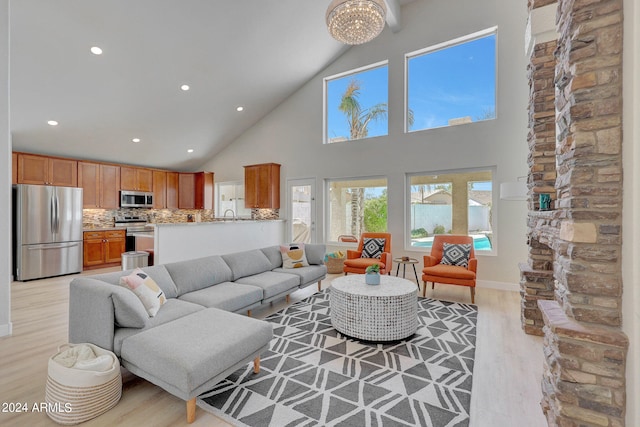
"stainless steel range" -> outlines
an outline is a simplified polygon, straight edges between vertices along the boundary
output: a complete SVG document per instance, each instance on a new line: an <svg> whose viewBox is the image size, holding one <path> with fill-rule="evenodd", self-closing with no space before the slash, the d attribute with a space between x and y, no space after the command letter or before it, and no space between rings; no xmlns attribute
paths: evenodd
<svg viewBox="0 0 640 427"><path fill-rule="evenodd" d="M138 216L115 216L115 227L122 227L126 228L126 242L125 247L126 251L135 251L135 238L134 233L148 232L152 234L154 229L148 222L146 217Z"/></svg>

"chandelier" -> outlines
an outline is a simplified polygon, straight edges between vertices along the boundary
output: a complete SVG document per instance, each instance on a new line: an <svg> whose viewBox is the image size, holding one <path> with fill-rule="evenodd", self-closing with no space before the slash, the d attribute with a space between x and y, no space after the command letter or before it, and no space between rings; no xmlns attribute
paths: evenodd
<svg viewBox="0 0 640 427"><path fill-rule="evenodd" d="M326 18L326 23L329 31L333 38L343 43L351 45L358 45L368 42L378 36L384 28L385 22L386 7L383 0L333 0L327 9Z"/></svg>

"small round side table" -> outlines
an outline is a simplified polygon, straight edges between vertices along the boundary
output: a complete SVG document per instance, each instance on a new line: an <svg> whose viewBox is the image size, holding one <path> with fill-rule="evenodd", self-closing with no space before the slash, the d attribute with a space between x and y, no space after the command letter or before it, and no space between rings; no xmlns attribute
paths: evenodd
<svg viewBox="0 0 640 427"><path fill-rule="evenodd" d="M418 259L411 258L403 260L402 258L396 258L392 261L396 263L397 263L396 278L397 276L398 278L400 265L404 266L403 267L403 278L405 278L406 274L406 265L408 264L412 265L417 284L420 285L420 282L418 278L415 265L419 263Z"/></svg>

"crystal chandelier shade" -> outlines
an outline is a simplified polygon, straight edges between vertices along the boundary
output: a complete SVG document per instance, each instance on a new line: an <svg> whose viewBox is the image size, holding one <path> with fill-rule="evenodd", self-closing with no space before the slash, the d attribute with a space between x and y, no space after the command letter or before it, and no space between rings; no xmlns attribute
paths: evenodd
<svg viewBox="0 0 640 427"><path fill-rule="evenodd" d="M326 18L326 24L331 35L337 40L343 43L351 45L358 45L368 42L378 36L384 28L385 23L386 7L383 0L333 0L327 9Z"/></svg>

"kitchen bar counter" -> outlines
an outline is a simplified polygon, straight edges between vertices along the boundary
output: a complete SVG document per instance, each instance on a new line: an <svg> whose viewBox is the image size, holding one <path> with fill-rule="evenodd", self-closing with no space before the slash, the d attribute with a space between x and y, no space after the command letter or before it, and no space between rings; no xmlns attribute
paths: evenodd
<svg viewBox="0 0 640 427"><path fill-rule="evenodd" d="M218 255L260 248L284 243L285 229L285 220L230 220L226 221L179 223L155 223L154 244L155 264L163 264L214 255Z"/></svg>

